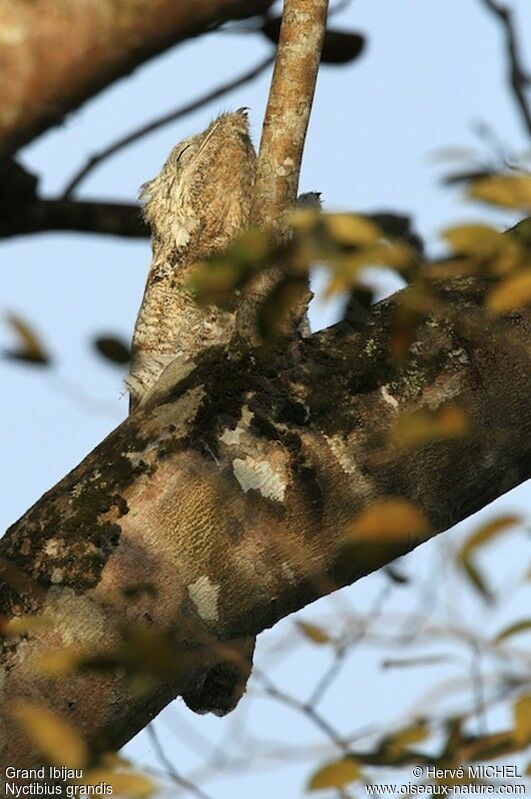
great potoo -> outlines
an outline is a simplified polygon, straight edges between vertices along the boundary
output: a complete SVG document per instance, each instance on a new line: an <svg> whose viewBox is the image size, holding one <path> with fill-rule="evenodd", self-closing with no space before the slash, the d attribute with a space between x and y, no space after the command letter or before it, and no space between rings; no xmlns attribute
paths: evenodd
<svg viewBox="0 0 531 799"><path fill-rule="evenodd" d="M159 175L142 187L140 195L144 203L144 216L151 228L153 257L142 302L135 327L132 344L132 364L127 382L133 408L156 381L166 366L177 356L193 356L210 346L228 343L233 330L234 314L213 306L199 307L186 286L194 263L217 250L224 248L237 233L248 224L256 169L256 156L249 134L247 117L244 108L235 112L221 115L203 132L177 144L171 152Z"/></svg>

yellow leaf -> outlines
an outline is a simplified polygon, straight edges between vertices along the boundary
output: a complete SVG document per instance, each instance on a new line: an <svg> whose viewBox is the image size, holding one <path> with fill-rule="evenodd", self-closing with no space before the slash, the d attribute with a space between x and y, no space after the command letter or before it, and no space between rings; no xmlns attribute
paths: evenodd
<svg viewBox="0 0 531 799"><path fill-rule="evenodd" d="M9 636L16 636L34 632L50 626L50 619L43 615L35 615L31 616L13 617L6 625L4 629L4 635Z"/></svg>
<svg viewBox="0 0 531 799"><path fill-rule="evenodd" d="M357 543L365 541L399 541L403 539L415 540L424 538L430 533L430 525L423 511L412 503L405 499L391 497L376 502L359 514L348 527L347 536L353 542Z"/></svg>
<svg viewBox="0 0 531 799"><path fill-rule="evenodd" d="M393 424L390 431L391 440L397 445L405 447L419 445L433 441L451 439L460 437L467 432L468 422L466 415L462 409L454 405L446 405L434 411L427 409L420 409L412 413L400 415Z"/></svg>
<svg viewBox="0 0 531 799"><path fill-rule="evenodd" d="M44 707L25 700L15 700L11 706L11 713L19 725L51 764L71 768L80 768L85 764L88 752L85 742L74 726L57 714Z"/></svg>
<svg viewBox="0 0 531 799"><path fill-rule="evenodd" d="M446 259L442 259L433 263L430 267L429 273L430 278L445 279L452 278L458 276L477 273L480 269L482 265L481 261L474 257L470 257L456 256L457 257Z"/></svg>
<svg viewBox="0 0 531 799"><path fill-rule="evenodd" d="M412 745L424 741L428 736L429 730L425 723L421 722L398 731L385 741L385 749L391 757L396 757L400 755Z"/></svg>
<svg viewBox="0 0 531 799"><path fill-rule="evenodd" d="M324 223L329 234L336 243L348 246L359 246L374 243L380 238L381 232L377 225L365 218L354 214L339 213L335 214L328 214L324 216Z"/></svg>
<svg viewBox="0 0 531 799"><path fill-rule="evenodd" d="M526 269L512 275L501 282L489 293L486 299L486 306L488 310L495 314L502 314L507 313L513 310L520 309L531 305L531 269Z"/></svg>
<svg viewBox="0 0 531 799"><path fill-rule="evenodd" d="M501 534L507 532L509 528L513 527L521 522L521 518L515 515L507 514L507 515L496 517L478 527L467 539L461 550L461 556L468 556L479 547L488 543L493 539Z"/></svg>
<svg viewBox="0 0 531 799"><path fill-rule="evenodd" d="M113 795L117 795L137 799L141 799L150 795L154 792L156 786L150 778L143 774L132 771L115 771L111 769L100 768L90 771L83 780L83 784L90 785L96 785L103 782L112 787L113 791Z"/></svg>
<svg viewBox="0 0 531 799"><path fill-rule="evenodd" d="M415 251L408 245L402 242L394 241L390 242L385 241L372 245L365 249L364 253L367 265L382 266L392 268L402 273L407 273L416 262Z"/></svg>
<svg viewBox="0 0 531 799"><path fill-rule="evenodd" d="M330 637L321 627L302 621L298 621L297 626L304 635L307 638L316 644L322 645L330 642Z"/></svg>
<svg viewBox="0 0 531 799"><path fill-rule="evenodd" d="M463 557L461 560L461 565L465 573L469 579L473 587L481 594L483 598L489 602L494 601L494 595L488 586L484 577L471 558L467 557Z"/></svg>
<svg viewBox="0 0 531 799"><path fill-rule="evenodd" d="M109 770L121 768L130 768L131 766L130 762L120 754L114 751L108 751L101 754L99 758L99 762L101 767Z"/></svg>
<svg viewBox="0 0 531 799"><path fill-rule="evenodd" d="M332 788L341 788L351 782L362 779L362 774L359 762L354 759L347 757L324 766L314 773L308 783L307 789L310 791Z"/></svg>
<svg viewBox="0 0 531 799"><path fill-rule="evenodd" d="M514 739L519 745L524 746L531 743L531 694L520 697L516 702L513 709L515 726L514 729Z"/></svg>
<svg viewBox="0 0 531 799"><path fill-rule="evenodd" d="M514 623L503 629L494 639L494 643L500 643L508 638L523 632L531 631L531 619L525 619Z"/></svg>
<svg viewBox="0 0 531 799"><path fill-rule="evenodd" d="M76 649L70 648L50 652L40 656L35 666L36 670L41 674L52 677L63 677L68 675L75 671L84 658L83 653Z"/></svg>
<svg viewBox="0 0 531 799"><path fill-rule="evenodd" d="M493 519L477 528L466 540L459 553L458 560L465 573L473 586L483 597L489 601L493 600L494 596L481 572L473 560L473 555L477 549L490 542L491 540L504 533L511 527L520 522L520 518L513 515L505 515Z"/></svg>
<svg viewBox="0 0 531 799"><path fill-rule="evenodd" d="M295 230L302 233L309 233L314 229L321 219L321 214L319 210L314 208L295 208L286 213L285 217L287 224Z"/></svg>
<svg viewBox="0 0 531 799"><path fill-rule="evenodd" d="M36 333L27 323L18 316L10 313L7 317L7 321L19 339L19 349L8 352L7 355L12 358L31 362L36 364L47 365L50 361L50 357Z"/></svg>
<svg viewBox="0 0 531 799"><path fill-rule="evenodd" d="M531 209L531 176L525 175L494 175L473 181L469 193L469 197L503 207L526 210Z"/></svg>
<svg viewBox="0 0 531 799"><path fill-rule="evenodd" d="M476 255L487 256L496 254L507 240L500 232L489 226L476 224L478 225L466 225L450 228L443 231L442 236L453 248L457 253L469 255Z"/></svg>

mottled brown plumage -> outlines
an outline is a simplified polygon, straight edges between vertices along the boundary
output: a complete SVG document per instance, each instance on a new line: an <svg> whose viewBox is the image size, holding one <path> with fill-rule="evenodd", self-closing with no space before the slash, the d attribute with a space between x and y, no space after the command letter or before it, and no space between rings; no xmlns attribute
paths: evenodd
<svg viewBox="0 0 531 799"><path fill-rule="evenodd" d="M226 246L237 233L248 224L256 166L256 156L250 137L245 109L220 116L202 133L180 142L171 152L159 175L142 187L141 197L144 201L144 215L152 230L153 257L143 299L136 323L132 345L132 365L127 382L133 407L140 402L168 364L177 356L192 357L209 346L227 343L233 331L234 314L213 306L199 307L186 287L193 263Z"/></svg>

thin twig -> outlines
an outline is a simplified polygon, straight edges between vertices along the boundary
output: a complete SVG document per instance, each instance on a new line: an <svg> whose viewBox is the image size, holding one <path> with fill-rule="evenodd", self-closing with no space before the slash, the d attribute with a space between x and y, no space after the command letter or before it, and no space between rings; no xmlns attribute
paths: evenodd
<svg viewBox="0 0 531 799"><path fill-rule="evenodd" d="M167 756L159 740L153 724L151 722L147 727L147 731L156 754L160 762L164 767L172 779L180 786L188 790L193 795L200 799L208 799L210 798L195 785L178 773L170 759Z"/></svg>
<svg viewBox="0 0 531 799"><path fill-rule="evenodd" d="M482 667L482 653L479 641L476 641L472 648L471 657L471 667L470 665L472 688L474 697L475 713L478 723L478 735L484 736L488 735L488 729L485 684Z"/></svg>
<svg viewBox="0 0 531 799"><path fill-rule="evenodd" d="M361 642L369 630L371 626L379 617L383 611L383 607L393 588L390 584L387 584L378 595L367 615L363 621L359 630L352 636L350 636L339 645L336 650L334 659L328 668L324 673L316 685L307 704L309 707L314 708L334 681L344 663L346 657L351 651L354 646Z"/></svg>
<svg viewBox="0 0 531 799"><path fill-rule="evenodd" d="M266 694L271 697L294 709L304 715L317 727L339 748L346 753L350 750L347 742L333 727L328 721L324 718L312 707L278 688L268 676L255 668L254 673L254 677L262 686Z"/></svg>
<svg viewBox="0 0 531 799"><path fill-rule="evenodd" d="M252 68L236 78L219 86L194 100L152 120L113 142L104 149L90 157L84 166L70 180L63 193L64 198L70 197L74 191L99 164L136 141L166 125L179 119L253 80L265 71L274 61L274 56L268 56Z"/></svg>
<svg viewBox="0 0 531 799"><path fill-rule="evenodd" d="M500 6L493 0L480 0L486 9L499 19L503 29L507 59L509 68L508 73L509 84L521 116L528 134L531 135L531 109L528 103L526 92L531 82L531 77L524 69L517 38L513 12L505 6Z"/></svg>

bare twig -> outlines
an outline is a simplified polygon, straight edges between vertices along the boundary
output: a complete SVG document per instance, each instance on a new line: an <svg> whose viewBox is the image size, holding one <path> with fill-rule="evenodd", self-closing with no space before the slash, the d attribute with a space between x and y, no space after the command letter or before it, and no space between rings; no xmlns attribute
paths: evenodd
<svg viewBox="0 0 531 799"><path fill-rule="evenodd" d="M383 611L383 607L392 590L392 586L388 584L383 589L378 595L372 607L362 622L360 628L352 635L343 640L336 650L335 657L316 685L307 704L310 707L314 708L322 698L335 679L344 663L346 657L352 650L352 648L363 640L371 626L379 617Z"/></svg>
<svg viewBox="0 0 531 799"><path fill-rule="evenodd" d="M72 178L66 187L63 194L65 198L70 197L74 191L99 164L123 149L147 135L170 123L174 122L192 112L199 109L230 92L251 81L264 72L274 61L274 56L268 56L252 68L234 79L219 86L194 100L152 120L113 142L104 149L90 157L86 163Z"/></svg>
<svg viewBox="0 0 531 799"><path fill-rule="evenodd" d="M347 754L349 750L349 744L317 710L308 704L302 702L290 694L279 689L267 675L259 670L254 669L254 677L262 686L266 694L299 712L304 715L329 738L329 740Z"/></svg>
<svg viewBox="0 0 531 799"><path fill-rule="evenodd" d="M503 30L508 66L508 78L510 87L526 129L527 133L531 136L531 110L526 92L531 82L531 77L524 69L517 39L514 16L510 9L505 6L500 6L493 0L480 0L485 8L489 10L501 23Z"/></svg>
<svg viewBox="0 0 531 799"><path fill-rule="evenodd" d="M188 792L199 799L208 799L210 798L195 785L178 773L170 759L167 756L159 740L153 724L152 723L147 726L147 731L156 754L161 764L167 770L168 774L176 784L188 790Z"/></svg>

